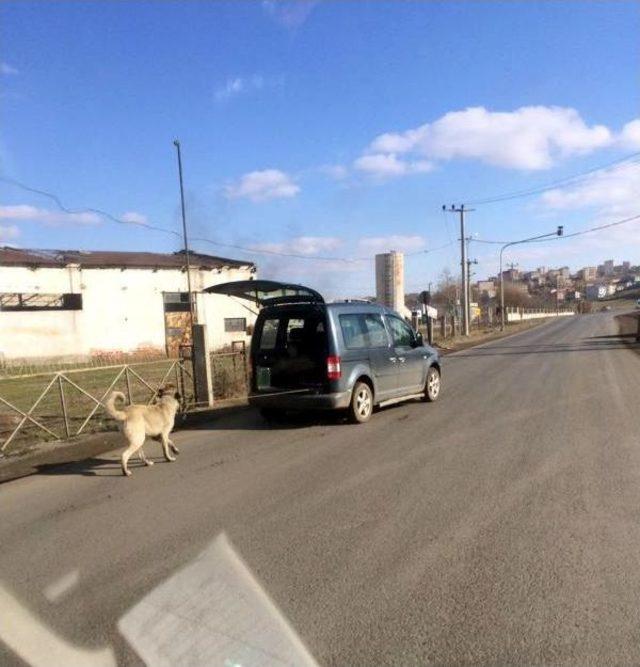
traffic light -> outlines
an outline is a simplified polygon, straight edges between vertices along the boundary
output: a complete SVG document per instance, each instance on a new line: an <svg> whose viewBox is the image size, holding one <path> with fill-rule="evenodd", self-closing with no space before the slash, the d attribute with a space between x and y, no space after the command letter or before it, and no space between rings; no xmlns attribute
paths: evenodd
<svg viewBox="0 0 640 667"><path fill-rule="evenodd" d="M557 236L563 236L563 227L561 224L557 229Z"/></svg>

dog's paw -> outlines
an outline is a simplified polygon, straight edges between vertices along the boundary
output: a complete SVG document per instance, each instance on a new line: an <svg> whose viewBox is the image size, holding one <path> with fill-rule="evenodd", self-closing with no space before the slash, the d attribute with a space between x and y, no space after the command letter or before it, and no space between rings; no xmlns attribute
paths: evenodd
<svg viewBox="0 0 640 667"><path fill-rule="evenodd" d="M123 470L124 475L128 477L132 474L130 470Z"/></svg>
<svg viewBox="0 0 640 667"><path fill-rule="evenodd" d="M149 466L153 466L154 464L154 462L150 460L146 460L148 461L145 461L145 465Z"/></svg>
<svg viewBox="0 0 640 667"><path fill-rule="evenodd" d="M177 460L176 457L172 456L167 456L166 459L169 462L175 462Z"/></svg>
<svg viewBox="0 0 640 667"><path fill-rule="evenodd" d="M175 455L180 453L180 450L174 445L173 446L172 444L171 449Z"/></svg>

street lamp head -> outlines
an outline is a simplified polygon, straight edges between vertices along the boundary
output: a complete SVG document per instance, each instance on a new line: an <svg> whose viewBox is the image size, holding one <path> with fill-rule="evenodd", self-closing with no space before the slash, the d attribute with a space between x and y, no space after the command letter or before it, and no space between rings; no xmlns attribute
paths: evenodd
<svg viewBox="0 0 640 667"><path fill-rule="evenodd" d="M173 143L177 148L180 144L180 143L178 139L175 139L173 142Z"/></svg>

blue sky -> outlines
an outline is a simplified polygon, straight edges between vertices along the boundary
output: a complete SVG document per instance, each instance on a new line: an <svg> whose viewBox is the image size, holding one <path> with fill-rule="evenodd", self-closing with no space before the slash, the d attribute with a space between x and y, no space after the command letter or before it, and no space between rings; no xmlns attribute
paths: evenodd
<svg viewBox="0 0 640 667"><path fill-rule="evenodd" d="M442 250L407 257L407 288L420 288L447 267L456 272L458 257L456 217L442 214L441 204L466 202L552 182L640 151L640 40L640 4L636 2L280 2L4 2L0 5L1 175L58 195L68 208L92 207L175 231L180 229L174 138L182 140L189 225L193 236L263 252L301 254L304 260L194 242L196 250L256 260L261 276L308 282L334 296L365 295L373 292L373 253L393 249L417 252L455 242ZM640 165L631 160L541 195L477 207L468 217L468 232L484 239L513 239L553 230L560 223L569 232L639 213ZM25 247L172 250L179 244L175 236L114 223L92 214L65 216L46 198L0 183L0 241ZM509 258L523 266L567 264L574 268L610 257L640 263L640 224L632 223L606 232L513 251ZM496 247L474 244L478 278L496 271Z"/></svg>

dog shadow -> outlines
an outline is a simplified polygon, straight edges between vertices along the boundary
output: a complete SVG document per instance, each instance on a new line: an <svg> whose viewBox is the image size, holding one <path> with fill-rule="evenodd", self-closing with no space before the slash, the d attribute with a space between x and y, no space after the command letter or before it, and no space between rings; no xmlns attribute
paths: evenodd
<svg viewBox="0 0 640 667"><path fill-rule="evenodd" d="M99 458L94 457L83 460L63 463L42 464L35 466L36 474L49 475L77 475L93 477L123 477L120 461L112 458ZM130 463L130 468L147 467L141 462L133 459Z"/></svg>

